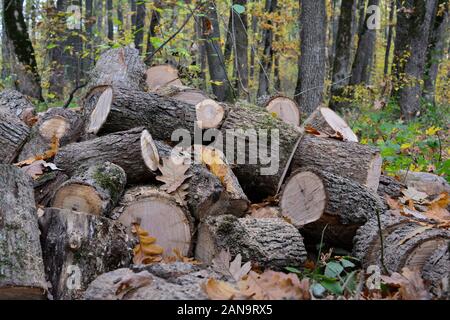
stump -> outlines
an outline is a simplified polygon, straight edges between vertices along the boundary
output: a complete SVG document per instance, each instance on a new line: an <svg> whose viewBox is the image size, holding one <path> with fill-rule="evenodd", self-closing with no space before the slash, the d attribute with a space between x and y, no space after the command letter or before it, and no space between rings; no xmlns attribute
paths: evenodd
<svg viewBox="0 0 450 320"><path fill-rule="evenodd" d="M15 90L10 89L6 89L0 92L0 110L1 110L11 115L14 115L28 125L30 125L32 118L36 115L35 108L28 98L21 93Z"/></svg>
<svg viewBox="0 0 450 320"><path fill-rule="evenodd" d="M229 249L232 256L241 254L244 261L251 261L261 267L279 269L289 266L293 267L302 265L306 259L306 253L303 242L303 238L295 227L286 222L281 219L265 218L260 219L248 218L238 218L228 215L222 216L210 217L199 226L195 255L197 260L209 265L214 257L218 255L220 251Z"/></svg>
<svg viewBox="0 0 450 320"><path fill-rule="evenodd" d="M391 211L381 216L381 224L383 232L384 254L384 263L389 272L400 272L402 268L407 267L410 269L418 268L421 272L428 260L442 245L447 244L450 239L450 231L434 227L429 224L420 223L414 220L399 215ZM370 265L377 264L381 266L381 244L379 236L379 231L377 219L373 218L358 230L354 240L354 256L362 260L363 267L367 268Z"/></svg>
<svg viewBox="0 0 450 320"><path fill-rule="evenodd" d="M0 299L45 299L47 287L45 278L41 247L39 240L39 229L31 179L18 168L8 165L0 165L0 219Z"/></svg>
<svg viewBox="0 0 450 320"><path fill-rule="evenodd" d="M302 126L309 126L319 131L332 136L338 133L342 135L344 141L359 142L357 137L352 130L344 120L332 110L328 108L324 107L318 107L305 121Z"/></svg>
<svg viewBox="0 0 450 320"><path fill-rule="evenodd" d="M83 123L79 114L73 110L60 108L52 108L40 115L37 123L32 127L29 138L25 144L19 156L19 161L22 161L43 153L50 149L51 142L54 137L58 139L60 147L76 141L81 135L83 128Z"/></svg>
<svg viewBox="0 0 450 320"><path fill-rule="evenodd" d="M121 167L109 162L105 162L91 166L86 169L82 168L67 181L60 186L55 193L52 203L52 207L71 210L77 212L98 215L108 215L118 202L125 188L126 182L126 176L125 172Z"/></svg>
<svg viewBox="0 0 450 320"><path fill-rule="evenodd" d="M280 197L281 214L296 227L301 228L302 235L309 239L320 241L325 227L327 225L324 240L336 246L347 248L351 247L356 230L370 218L376 216L377 212L382 213L385 209L384 204L377 194L365 187L353 181L331 173L312 168L305 168L295 172L287 180Z"/></svg>
<svg viewBox="0 0 450 320"><path fill-rule="evenodd" d="M103 217L86 214L82 214L68 210L52 208L47 208L44 214L40 219L44 260L46 273L52 286L51 292L54 299L82 299L84 291L95 278L104 273L123 267L127 267L131 261L131 243L122 225L115 221Z"/></svg>
<svg viewBox="0 0 450 320"><path fill-rule="evenodd" d="M138 187L130 189L126 192L118 207L114 211L112 217L119 220L131 233L131 226L136 223L153 237L157 239L156 243L164 249L163 257L174 256L174 249L176 249L184 256L190 256L192 249L193 220L189 212L183 206L178 203L174 197L153 187Z"/></svg>
<svg viewBox="0 0 450 320"><path fill-rule="evenodd" d="M0 163L4 163L9 164L15 161L21 149L29 135L30 131L29 127L22 121L17 117L9 114L2 110L0 110L0 144L1 148L0 153Z"/></svg>

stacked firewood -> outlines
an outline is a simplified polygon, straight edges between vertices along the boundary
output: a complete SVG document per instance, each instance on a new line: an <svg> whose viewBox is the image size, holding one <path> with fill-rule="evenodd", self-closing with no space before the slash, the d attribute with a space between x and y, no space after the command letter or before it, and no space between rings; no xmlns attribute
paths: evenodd
<svg viewBox="0 0 450 320"><path fill-rule="evenodd" d="M99 59L86 86L82 107L78 109L53 108L35 115L31 104L17 92L5 91L0 94L0 253L0 298L44 298L49 294L55 299L83 299L90 283L102 274L131 266L136 254L136 226L146 231L162 250L152 248L163 260L175 255L194 258L207 266L224 249L262 268L302 267L307 255L303 241L325 241L331 245L353 250L365 265L380 264L380 234L384 234L384 262L390 272L399 271L405 266L413 266L425 270L433 281L440 281L441 270L434 270L432 262L450 239L450 233L444 229L429 227L425 232L410 234L424 225L389 212L379 185L382 177L382 190L400 189L395 182L381 176L382 160L378 149L361 144L342 118L326 107L320 107L299 126L301 113L293 101L284 97L273 97L262 102L264 107L240 103L232 105L217 102L201 91L183 86L176 73L170 66L158 66L147 70L136 49L128 48L107 50ZM245 144L245 154L240 156L236 144L226 145L228 153L250 159L254 141L270 141L269 153L279 155L273 174L264 174L267 163L247 161L231 161L221 153L220 139L207 138L187 143L200 159L193 162L187 148L175 145L173 133L181 129L192 137L209 129L224 137L232 131L232 138ZM271 217L251 216L250 201L256 202L271 197Z"/></svg>

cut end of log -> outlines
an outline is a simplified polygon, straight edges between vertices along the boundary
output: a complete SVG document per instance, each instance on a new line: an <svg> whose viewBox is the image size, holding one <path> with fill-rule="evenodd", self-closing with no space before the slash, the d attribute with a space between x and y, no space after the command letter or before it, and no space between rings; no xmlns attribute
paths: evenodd
<svg viewBox="0 0 450 320"><path fill-rule="evenodd" d="M211 99L206 99L196 105L196 109L197 123L198 127L202 129L217 128L222 121L224 117L224 112L225 114L224 108L215 101Z"/></svg>
<svg viewBox="0 0 450 320"><path fill-rule="evenodd" d="M196 105L202 102L203 101L209 99L206 95L201 92L194 90L188 90L186 91L180 92L172 96L172 98L176 99L176 100L184 102L192 105Z"/></svg>
<svg viewBox="0 0 450 320"><path fill-rule="evenodd" d="M144 187L131 190L124 195L124 205L119 219L125 226L130 227L136 222L153 237L157 238L157 244L164 248L163 256L169 257L174 255L174 249L178 250L184 257L190 255L192 235L190 222L188 218L188 213L180 206L176 202L172 197L151 187Z"/></svg>
<svg viewBox="0 0 450 320"><path fill-rule="evenodd" d="M281 212L284 217L291 221L291 223L298 227L319 220L322 216L325 209L327 198L324 185L320 177L311 172L306 171L294 174L288 181L285 186L281 196L280 203Z"/></svg>
<svg viewBox="0 0 450 320"><path fill-rule="evenodd" d="M46 293L42 288L24 287L19 287L15 286L11 287L0 288L0 300L42 300L46 299Z"/></svg>
<svg viewBox="0 0 450 320"><path fill-rule="evenodd" d="M102 212L102 205L103 203L96 190L91 186L90 186L75 183L62 186L56 193L53 202L52 206L56 208L66 209L82 213L87 213L96 215L100 215Z"/></svg>
<svg viewBox="0 0 450 320"><path fill-rule="evenodd" d="M106 120L110 111L113 97L113 91L111 87L107 87L103 92L99 98L95 107L90 117L89 124L87 131L87 133L97 134Z"/></svg>
<svg viewBox="0 0 450 320"><path fill-rule="evenodd" d="M70 129L70 123L64 118L60 116L54 116L54 117L43 122L39 129L40 134L45 138L50 141L53 137L60 139L66 135L66 134Z"/></svg>
<svg viewBox="0 0 450 320"><path fill-rule="evenodd" d="M424 242L419 245L411 252L406 261L406 265L411 269L417 269L421 270L427 262L430 256L443 245L449 242L444 239L440 238L435 238L437 239L432 239Z"/></svg>
<svg viewBox="0 0 450 320"><path fill-rule="evenodd" d="M371 190L376 192L378 189L381 175L382 167L382 162L383 162L382 158L380 154L377 154L372 160L370 164L369 163L369 168L367 176L367 181L365 185Z"/></svg>
<svg viewBox="0 0 450 320"><path fill-rule="evenodd" d="M153 139L151 135L147 130L143 130L140 141L141 143L141 147L142 157L146 165L150 170L155 171L159 168L158 167L160 159L158 151Z"/></svg>
<svg viewBox="0 0 450 320"><path fill-rule="evenodd" d="M266 110L270 113L275 113L279 119L280 119L284 122L295 126L299 126L300 122L300 115L299 108L296 102L289 98L285 97L277 97L272 99L268 102L266 106Z"/></svg>
<svg viewBox="0 0 450 320"><path fill-rule="evenodd" d="M322 116L328 124L334 131L338 132L343 135L344 140L352 142L358 142L358 138L353 131L343 119L337 114L329 108L324 107L320 107L320 112Z"/></svg>
<svg viewBox="0 0 450 320"><path fill-rule="evenodd" d="M182 86L181 80L179 79L178 70L174 67L170 65L158 65L160 66L155 66L148 69L146 73L147 77L146 78L147 85L150 92L154 92L161 87L169 85Z"/></svg>

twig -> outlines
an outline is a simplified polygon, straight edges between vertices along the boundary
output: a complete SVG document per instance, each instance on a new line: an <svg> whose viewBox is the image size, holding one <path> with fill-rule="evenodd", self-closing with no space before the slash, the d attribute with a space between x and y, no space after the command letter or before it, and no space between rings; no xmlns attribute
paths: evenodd
<svg viewBox="0 0 450 320"><path fill-rule="evenodd" d="M380 258L382 267L383 267L385 273L388 274L389 274L389 272L385 264L384 257L384 241L382 229L381 225L381 221L379 209L378 208L376 209L377 221L378 225L380 242L381 250L381 256Z"/></svg>
<svg viewBox="0 0 450 320"><path fill-rule="evenodd" d="M86 86L87 84L88 83L84 83L74 88L71 92L68 99L63 106L64 109L68 108L70 104L73 99L75 93L80 89Z"/></svg>
<svg viewBox="0 0 450 320"><path fill-rule="evenodd" d="M322 250L323 243L324 239L324 235L326 230L328 226L328 223L323 229L322 231L321 238L319 246L319 250L318 255L316 262L316 267L317 267L319 263Z"/></svg>

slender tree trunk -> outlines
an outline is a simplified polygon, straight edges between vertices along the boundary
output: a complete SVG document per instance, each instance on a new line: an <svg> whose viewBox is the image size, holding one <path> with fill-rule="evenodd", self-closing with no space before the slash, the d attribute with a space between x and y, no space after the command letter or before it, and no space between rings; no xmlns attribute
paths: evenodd
<svg viewBox="0 0 450 320"><path fill-rule="evenodd" d="M394 23L395 5L396 1L394 0L390 0L389 24L387 35L387 42L385 55L384 64L384 74L385 78L388 75L389 71L389 59L392 45L392 41L394 29Z"/></svg>
<svg viewBox="0 0 450 320"><path fill-rule="evenodd" d="M273 32L272 28L273 24L270 18L267 23L270 27L264 29L263 34L263 55L260 68L259 75L259 84L257 96L261 97L269 94L270 84L270 76L272 67L273 57L273 49L272 45L273 39ZM266 0L265 9L266 14L271 14L276 11L277 5L277 0Z"/></svg>
<svg viewBox="0 0 450 320"><path fill-rule="evenodd" d="M212 82L212 86L213 92L219 101L233 100L232 89L225 68L224 58L219 44L220 42L220 32L218 18L215 3L211 2L206 5L204 14L201 18L202 38L206 39L205 43L210 75Z"/></svg>
<svg viewBox="0 0 450 320"><path fill-rule="evenodd" d="M37 66L34 49L28 34L23 13L23 0L3 0L3 27L5 31L6 38L5 40L8 44L10 52L9 67L10 75L15 74L17 77L15 85L17 90L27 95L37 99L43 101L41 85L40 84L40 77Z"/></svg>
<svg viewBox="0 0 450 320"><path fill-rule="evenodd" d="M408 0L403 3L401 10L397 10L397 22L394 60L396 81L399 88L398 92L396 93L403 117L407 120L410 120L417 116L420 109L420 99L422 95L422 89L421 82L424 74L428 42L423 39L428 39L433 19L437 6L437 0Z"/></svg>
<svg viewBox="0 0 450 320"><path fill-rule="evenodd" d="M158 10L153 10L151 16L151 18L148 33L147 42L146 53L146 57L150 57L153 53L156 48L153 46L152 42L152 38L156 37L156 28L159 24L160 18L160 14ZM145 59L146 64L151 65L152 61L152 59Z"/></svg>
<svg viewBox="0 0 450 320"><path fill-rule="evenodd" d="M134 40L135 48L138 49L140 54L142 54L143 50L143 41L144 35L145 19L146 13L145 2L138 1L137 5L136 18L136 28L134 34Z"/></svg>
<svg viewBox="0 0 450 320"><path fill-rule="evenodd" d="M372 67L375 48L377 31L371 23L370 19L375 12L368 10L363 20L361 32L359 34L358 46L355 58L352 69L352 77L350 81L350 84L354 85L362 83L369 84L370 80L371 72ZM379 0L369 0L368 9L372 6L379 6Z"/></svg>
<svg viewBox="0 0 450 320"><path fill-rule="evenodd" d="M448 2L441 0L438 2L443 5L444 11L439 13L435 17L432 30L430 32L429 43L427 55L426 71L424 78L424 95L427 101L434 104L435 102L436 81L439 69L439 66L447 49L448 53L449 24Z"/></svg>
<svg viewBox="0 0 450 320"><path fill-rule="evenodd" d="M199 77L201 80L199 87L203 90L206 90L206 78L205 71L207 67L207 56L206 51L205 42L203 39L201 27L201 23L200 23L196 21L195 26L195 30L196 34L197 44L199 48L197 55L197 64L200 68Z"/></svg>
<svg viewBox="0 0 450 320"><path fill-rule="evenodd" d="M83 60L83 69L85 74L90 71L93 65L94 61L93 47L94 31L93 33L95 18L94 13L93 0L86 0L85 3L86 8L85 9L85 21L84 19L85 27L85 31L87 40L85 44L88 53L87 57Z"/></svg>
<svg viewBox="0 0 450 320"><path fill-rule="evenodd" d="M232 28L231 30L233 35L235 51L234 67L236 72L235 73L237 77L237 93L241 96L249 98L248 89L248 47L247 24L247 13L246 11L239 15L233 8L232 10ZM246 8L247 0L233 0L233 5L240 5Z"/></svg>
<svg viewBox="0 0 450 320"><path fill-rule="evenodd" d="M259 47L257 43L258 41L256 36L258 27L258 19L256 15L252 15L252 21L251 25L252 31L252 45L250 45L250 79L252 80L254 79L255 71L255 57L257 53L256 51L258 47Z"/></svg>
<svg viewBox="0 0 450 320"><path fill-rule="evenodd" d="M119 32L120 37L123 37L124 33L124 24L123 7L124 3L120 0L118 1L117 12L117 19L120 25L118 26Z"/></svg>
<svg viewBox="0 0 450 320"><path fill-rule="evenodd" d="M349 82L349 77L351 69L351 51L353 39L352 34L352 28L353 22L356 16L355 14L356 10L356 0L342 0L341 12L336 43L336 49L333 66L332 84L331 91L332 98L331 99L331 107L335 109L338 108L337 98L341 95L343 89Z"/></svg>
<svg viewBox="0 0 450 320"><path fill-rule="evenodd" d="M130 0L129 3L130 8L131 12L131 17L130 15L131 21L131 25L133 29L134 30L135 30L136 24L136 10L137 12L136 0Z"/></svg>
<svg viewBox="0 0 450 320"><path fill-rule="evenodd" d="M110 41L114 41L114 33L113 14L113 0L106 0L107 12L107 36Z"/></svg>
<svg viewBox="0 0 450 320"><path fill-rule="evenodd" d="M324 84L326 75L326 32L327 28L326 7L325 0L310 1L308 0L300 0L301 12L300 16L301 28L300 35L301 43L299 63L299 68L295 99L301 108L301 110L307 114L312 113L323 101Z"/></svg>
<svg viewBox="0 0 450 320"><path fill-rule="evenodd" d="M233 32L232 34L233 26L233 11L234 11L231 7L230 11L227 28L226 38L224 48L224 60L227 64L228 63L231 57L233 49Z"/></svg>
<svg viewBox="0 0 450 320"><path fill-rule="evenodd" d="M105 0L94 0L96 1L95 6L95 10L97 26L97 33L100 34L98 35L103 34L104 27L103 22L103 1Z"/></svg>

